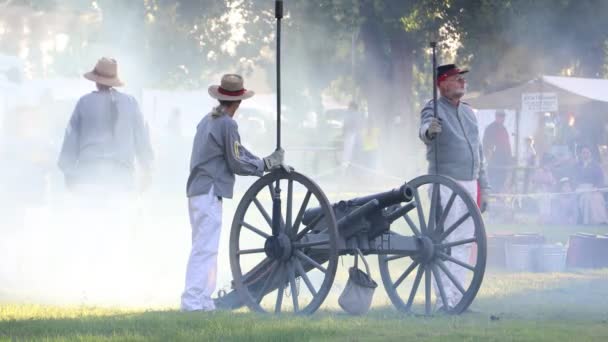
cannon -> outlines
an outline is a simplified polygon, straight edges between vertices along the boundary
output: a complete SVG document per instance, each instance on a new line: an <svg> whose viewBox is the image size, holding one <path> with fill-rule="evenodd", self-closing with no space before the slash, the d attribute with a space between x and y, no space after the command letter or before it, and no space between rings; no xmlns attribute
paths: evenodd
<svg viewBox="0 0 608 342"><path fill-rule="evenodd" d="M442 300L444 312L458 314L466 310L475 298L483 279L486 261L486 237L483 219L475 201L464 188L452 179L438 175L425 175L417 177L387 192L331 203L318 185L304 174L286 169L276 169L254 182L239 202L231 225L229 252L233 291L217 298L215 306L225 309L234 309L245 306L253 311L267 313L292 312L298 314L312 314L319 308L330 292L336 275L339 257L360 252L365 255L377 255L382 282L390 300L399 311L431 315L434 296ZM277 150L280 146L280 114L280 39L283 1L277 0L275 10L277 22ZM457 298L457 302L448 302L447 289L451 298ZM467 258L462 257L462 248L467 249ZM461 234L466 223L466 234Z"/></svg>
<svg viewBox="0 0 608 342"><path fill-rule="evenodd" d="M231 228L229 253L234 290L217 301L219 307L234 309L244 305L257 312L292 312L307 315L316 311L330 292L336 273L339 256L352 254L358 249L366 255L378 255L379 269L384 288L395 307L403 312L432 314L432 302L435 291L445 298L443 279L451 280L462 296L460 301L446 310L457 315L467 309L477 294L484 276L486 259L486 238L484 224L475 200L455 181L447 177L436 175L420 176L390 191L331 204L323 192L315 182L300 173L278 170L259 179L245 193L236 210ZM281 204L280 225L278 232L273 232L273 203L278 187L287 189ZM472 220L475 229L466 239L456 240L449 238L466 220ZM461 260L451 256L451 249L457 246L471 246L471 260ZM451 222L446 221L455 203L466 206L466 213ZM449 263L467 270L466 283L461 283L450 269ZM416 306L416 296L420 290L424 304ZM441 193L450 195L442 201ZM289 303L283 303L286 297L291 298ZM259 226L252 222L263 222Z"/></svg>

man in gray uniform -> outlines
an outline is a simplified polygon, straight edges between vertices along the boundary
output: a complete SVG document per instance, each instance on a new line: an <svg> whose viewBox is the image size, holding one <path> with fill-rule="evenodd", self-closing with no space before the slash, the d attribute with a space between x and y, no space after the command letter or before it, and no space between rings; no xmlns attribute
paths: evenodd
<svg viewBox="0 0 608 342"><path fill-rule="evenodd" d="M128 192L135 189L135 159L139 164L143 178L147 182L154 158L147 125L136 101L133 97L118 91L113 88L124 85L117 75L117 62L113 59L103 57L99 60L93 71L86 73L83 77L96 83L97 90L80 98L68 123L58 163L64 175L67 187L77 192L92 193Z"/></svg>
<svg viewBox="0 0 608 342"><path fill-rule="evenodd" d="M218 246L220 237L222 213L222 198L232 198L235 179L235 174L262 176L263 172L282 166L284 150L277 150L267 157L262 159L255 156L241 144L237 123L233 118L242 100L252 97L255 92L244 89L243 78L239 75L229 74L222 76L221 85L211 86L208 91L210 96L218 100L221 104L204 117L198 125L193 145L190 168L190 174L187 184L187 195L189 199L189 213L192 230L192 247L187 266L185 289L181 297L181 311L213 311L215 307L211 295L215 291L216 283Z"/></svg>
<svg viewBox="0 0 608 342"><path fill-rule="evenodd" d="M70 239L76 242L69 247L75 249L69 252L80 257L68 260L77 264L71 267L78 268L78 282L82 281L87 292L99 286L101 292L117 295L126 285L133 283L128 277L133 275L130 269L129 256L132 251L135 234L135 190L144 190L147 185L154 158L147 125L136 100L131 96L114 89L123 84L118 75L117 61L110 58L101 58L92 71L86 73L83 77L96 83L97 90L80 98L68 123L58 163L65 179L66 185L77 197L70 203L69 222L63 227L69 231ZM136 161L140 172L140 185L136 184ZM111 285L116 287L112 290L104 286Z"/></svg>
<svg viewBox="0 0 608 342"><path fill-rule="evenodd" d="M421 111L420 139L426 144L429 164L429 173L448 176L454 179L467 190L473 199L477 199L483 213L487 206L487 193L489 188L485 170L483 150L480 137L477 120L472 109L467 103L460 101L465 92L466 81L462 75L468 71L459 69L453 64L439 66L437 70L437 84L440 94L437 105L437 118L433 112L433 101L429 101ZM445 287L446 296L449 303L442 303L438 290L436 286L437 302L438 308L453 307L460 301L462 295L457 288L447 276L442 273L442 282ZM470 217L446 238L447 242L461 240L472 237L474 233L474 224ZM443 226L449 227L467 212L467 208L459 197L453 204ZM451 256L468 263L471 248L471 244L452 247ZM453 263L448 263L448 267L462 285L466 278L466 269ZM441 204L445 208L452 192L448 189L441 186L440 191ZM481 192L480 201L478 197L478 188Z"/></svg>

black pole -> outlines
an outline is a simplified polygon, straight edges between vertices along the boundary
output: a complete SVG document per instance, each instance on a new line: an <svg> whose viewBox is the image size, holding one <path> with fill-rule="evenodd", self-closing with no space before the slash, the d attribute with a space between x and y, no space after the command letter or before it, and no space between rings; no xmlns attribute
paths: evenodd
<svg viewBox="0 0 608 342"><path fill-rule="evenodd" d="M275 16L277 23L277 35L276 39L277 43L276 48L277 49L276 54L277 100L277 145L276 150L281 149L281 20L283 17L283 0L275 0ZM277 180L275 186L272 201L273 199L272 222L272 228L273 236L277 236L281 233L282 217L281 211L280 180Z"/></svg>
<svg viewBox="0 0 608 342"><path fill-rule="evenodd" d="M276 57L277 97L277 145L276 149L279 150L281 147L281 20L283 17L283 0L277 0L275 3L275 17L277 21L276 53Z"/></svg>
<svg viewBox="0 0 608 342"><path fill-rule="evenodd" d="M437 68L436 51L437 43L433 41L434 42L430 42L430 46L432 49L432 65L433 71L432 73L433 77L432 81L433 97L433 117L436 118L438 117L437 110L437 103L438 99L437 90ZM434 139L433 144L434 144L435 174L438 174L438 159L437 154L438 154L437 150L438 146L437 143L437 139Z"/></svg>
<svg viewBox="0 0 608 342"><path fill-rule="evenodd" d="M437 107L438 98L437 89L438 86L437 81L437 65L436 52L437 42L430 42L430 46L432 49L432 65L433 71L432 73L433 77L432 81L433 95L433 114L434 118L438 118ZM435 216L434 218L429 217L429 220L435 219L434 227L436 231L440 233L443 232L443 227L438 227L437 224L440 220L443 214L443 210L441 204L441 196L440 189L437 189L437 203L431 203L431 206L436 205ZM437 137L433 140L434 148L434 154L435 164L434 173L438 176L438 150ZM433 187L440 186L433 184ZM435 191L434 187L432 191Z"/></svg>
<svg viewBox="0 0 608 342"><path fill-rule="evenodd" d="M437 79L437 70L436 49L437 43L435 42L430 42L430 45L432 49L432 58L433 78L432 82L433 92L433 114L436 119L437 117L437 83L436 85Z"/></svg>

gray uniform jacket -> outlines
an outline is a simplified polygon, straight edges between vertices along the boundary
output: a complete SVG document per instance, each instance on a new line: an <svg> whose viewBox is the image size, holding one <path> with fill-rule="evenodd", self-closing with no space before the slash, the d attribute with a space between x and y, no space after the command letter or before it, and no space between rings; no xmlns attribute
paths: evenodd
<svg viewBox="0 0 608 342"><path fill-rule="evenodd" d="M433 175L436 171L439 175L445 175L461 181L478 180L482 189L489 188L486 175L483 151L476 117L471 107L463 101L456 107L444 97L438 98L437 112L438 118L442 119L442 132L435 138L436 142L427 138L425 134L433 117L433 100L429 101L421 111L421 125L419 133L420 139L427 145L427 159L429 163L429 173ZM435 164L435 146L437 150L437 170Z"/></svg>
<svg viewBox="0 0 608 342"><path fill-rule="evenodd" d="M247 150L241 143L236 121L225 113L215 117L212 113L206 115L197 126L197 130L194 140L190 164L190 175L187 186L187 196L192 197L208 193L213 185L214 195L232 199L235 180L235 174L242 175L251 175L262 176L264 171L264 164L262 160Z"/></svg>
<svg viewBox="0 0 608 342"><path fill-rule="evenodd" d="M131 96L112 89L111 91L95 91L80 98L76 106L67 126L61 151L59 157L58 165L65 175L68 182L85 183L103 183L109 180L132 186L136 159L141 168L147 171L152 167L154 157L151 145L148 128L136 100ZM115 125L111 116L116 114L116 120Z"/></svg>

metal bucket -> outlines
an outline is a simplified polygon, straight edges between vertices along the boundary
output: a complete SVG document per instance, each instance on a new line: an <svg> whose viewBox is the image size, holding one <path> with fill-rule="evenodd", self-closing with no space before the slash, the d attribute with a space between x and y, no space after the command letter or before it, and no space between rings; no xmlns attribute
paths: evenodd
<svg viewBox="0 0 608 342"><path fill-rule="evenodd" d="M507 270L517 272L530 272L534 270L533 254L538 245L534 244L523 244L507 243L505 246L505 256L506 266Z"/></svg>
<svg viewBox="0 0 608 342"><path fill-rule="evenodd" d="M507 270L519 272L529 272L534 271L534 257L533 253L538 246L545 243L545 238L543 235L536 233L525 233L521 234L516 234L509 237L505 245L505 263Z"/></svg>
<svg viewBox="0 0 608 342"><path fill-rule="evenodd" d="M533 253L534 265L534 270L537 272L560 272L564 271L566 263L566 248L560 244L550 244L546 245L541 245L536 248Z"/></svg>
<svg viewBox="0 0 608 342"><path fill-rule="evenodd" d="M488 267L503 268L503 270L506 266L506 254L505 247L509 240L512 238L513 234L496 234L488 236L487 242L487 263Z"/></svg>

